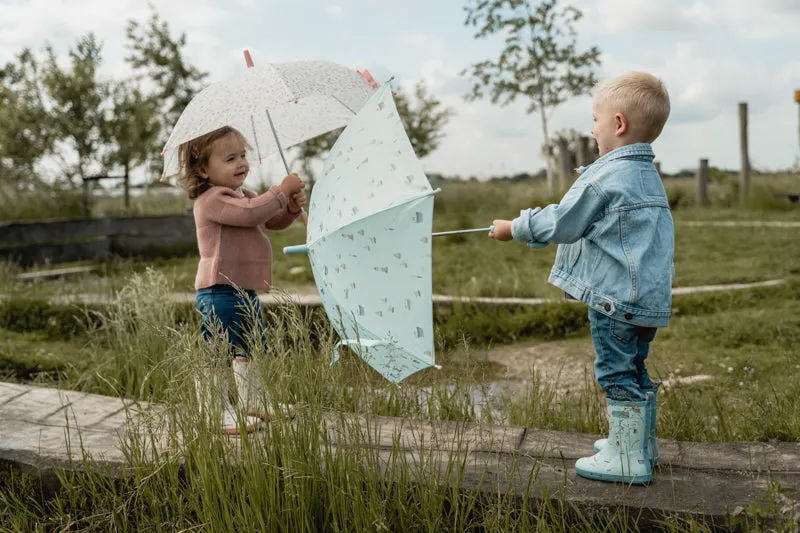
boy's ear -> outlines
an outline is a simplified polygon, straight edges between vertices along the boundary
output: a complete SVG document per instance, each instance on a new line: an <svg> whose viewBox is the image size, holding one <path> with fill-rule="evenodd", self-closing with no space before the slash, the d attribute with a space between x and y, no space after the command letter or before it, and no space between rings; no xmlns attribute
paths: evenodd
<svg viewBox="0 0 800 533"><path fill-rule="evenodd" d="M615 122L615 136L619 137L623 135L627 132L629 127L629 123L627 118L624 114L620 113L616 113L614 118Z"/></svg>

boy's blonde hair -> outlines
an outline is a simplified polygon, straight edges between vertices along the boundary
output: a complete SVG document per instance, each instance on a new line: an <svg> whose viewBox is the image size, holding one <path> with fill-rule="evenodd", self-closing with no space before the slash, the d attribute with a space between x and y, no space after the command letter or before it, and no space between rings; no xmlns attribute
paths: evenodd
<svg viewBox="0 0 800 533"><path fill-rule="evenodd" d="M178 182L187 192L190 199L195 199L212 187L210 181L201 175L208 162L214 143L219 139L231 134L235 135L241 142L245 149L250 150L251 148L245 137L237 130L229 126L225 126L179 145L179 162L180 168Z"/></svg>
<svg viewBox="0 0 800 533"><path fill-rule="evenodd" d="M670 102L668 92L662 80L648 73L642 72L633 72L613 78L598 83L595 89L596 99L598 103L610 106L612 111L624 114L630 122L633 135L645 142L652 143L660 134L670 114Z"/></svg>

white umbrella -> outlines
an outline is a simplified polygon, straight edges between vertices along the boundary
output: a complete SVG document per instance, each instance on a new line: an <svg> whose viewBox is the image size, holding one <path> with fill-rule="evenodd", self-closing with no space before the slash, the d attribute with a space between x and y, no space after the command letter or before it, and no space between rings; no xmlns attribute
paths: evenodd
<svg viewBox="0 0 800 533"><path fill-rule="evenodd" d="M176 175L179 170L178 147L185 142L225 126L233 127L242 133L254 149L254 156L260 162L263 158L287 148L346 125L373 93L374 87L366 75L337 64L325 61L299 61L294 62L266 64L244 70L231 78L212 84L196 95L186 107L175 125L163 150L164 164L163 177Z"/></svg>

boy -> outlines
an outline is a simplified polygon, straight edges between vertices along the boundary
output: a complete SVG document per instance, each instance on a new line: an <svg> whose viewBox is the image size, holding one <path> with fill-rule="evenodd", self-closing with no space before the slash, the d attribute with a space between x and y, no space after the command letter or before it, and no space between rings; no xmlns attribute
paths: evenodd
<svg viewBox="0 0 800 533"><path fill-rule="evenodd" d="M514 221L494 220L490 237L502 241L517 239L537 249L553 242L559 244L555 262L548 281L566 292L566 296L588 303L591 334L595 350L595 375L605 393L610 426L609 437L595 443L596 455L577 460L576 469L579 476L599 480L643 484L651 481L652 469L658 462L655 434L656 395L659 384L650 380L645 365L650 343L656 334L656 328L667 326L670 314L674 243L674 227L663 185L653 162L654 156L651 145L661 132L670 112L669 96L662 81L647 73L630 73L601 83L597 86L593 110L592 134L598 145L600 158L590 166L579 169L580 175L560 203L541 208L523 210Z"/></svg>

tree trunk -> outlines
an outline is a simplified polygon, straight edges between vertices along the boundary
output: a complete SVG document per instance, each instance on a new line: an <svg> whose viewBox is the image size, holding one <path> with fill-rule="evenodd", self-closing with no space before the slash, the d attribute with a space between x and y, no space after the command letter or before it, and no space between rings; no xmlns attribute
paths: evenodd
<svg viewBox="0 0 800 533"><path fill-rule="evenodd" d="M539 107L546 150L546 171L548 190L549 195L552 197L556 195L555 177L552 162L552 155L550 152L550 142L546 114L546 110L542 99L540 97L539 102Z"/></svg>

